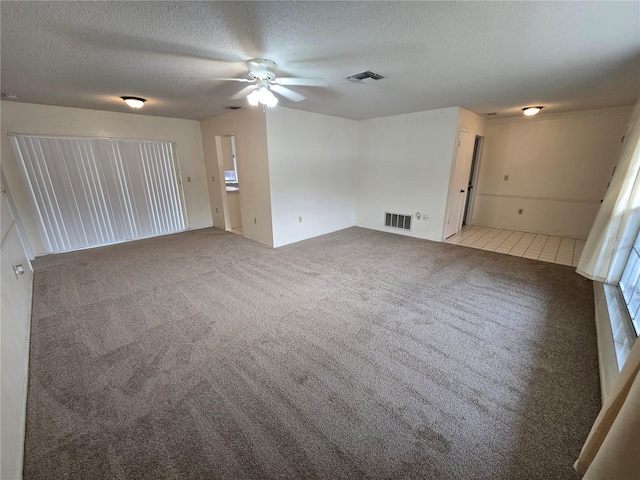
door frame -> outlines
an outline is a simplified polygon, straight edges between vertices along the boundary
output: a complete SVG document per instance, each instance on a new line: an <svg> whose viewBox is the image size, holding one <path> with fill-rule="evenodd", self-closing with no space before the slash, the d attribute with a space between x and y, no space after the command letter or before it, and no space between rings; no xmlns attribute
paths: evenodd
<svg viewBox="0 0 640 480"><path fill-rule="evenodd" d="M238 163L237 144L237 135L233 132L214 136L214 145L216 156L216 165L217 173L219 180L219 191L222 208L222 213L225 231L232 231L230 208L229 204L227 188L224 173L225 169L224 162L224 148L222 144L224 138L229 137L231 142L231 150L239 182L240 178ZM242 195L238 189L239 195L238 201L240 212L241 224L244 225L242 202ZM215 210L213 197L210 190L210 199L212 214L212 219Z"/></svg>
<svg viewBox="0 0 640 480"><path fill-rule="evenodd" d="M478 140L477 151L472 152L471 161L471 169L469 175L469 179L472 186L471 189L467 188L467 195L466 204L468 205L466 209L466 218L467 222L465 224L465 216L463 212L463 225L469 225L473 223L469 221L473 218L473 210L474 208L477 190L477 182L479 177L480 165L482 159L486 137L481 135L475 134L474 145L475 148L475 141ZM476 156L474 165L473 158L474 153Z"/></svg>
<svg viewBox="0 0 640 480"><path fill-rule="evenodd" d="M456 233L447 236L447 224L449 218L454 190L454 186L456 163L458 152L461 133L464 132L470 135L470 141L475 141L475 135L472 131L462 127L459 127L454 142L454 146L451 164L448 190L447 195L447 200L441 238L443 241L459 232L462 225L462 219L464 212L464 202L459 219L460 223L460 227L456 227ZM473 152L473 148L468 148L471 153L467 153L465 161L465 176L468 180L469 176L468 168L470 167L470 159ZM468 194L466 187L465 189L466 193Z"/></svg>

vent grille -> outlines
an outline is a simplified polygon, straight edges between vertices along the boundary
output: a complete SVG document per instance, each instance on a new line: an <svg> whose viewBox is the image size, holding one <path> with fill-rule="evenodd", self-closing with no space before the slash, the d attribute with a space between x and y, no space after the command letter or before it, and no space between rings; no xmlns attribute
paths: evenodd
<svg viewBox="0 0 640 480"><path fill-rule="evenodd" d="M411 226L412 216L402 214L385 212L385 226L388 227L401 229L406 230L411 230Z"/></svg>
<svg viewBox="0 0 640 480"><path fill-rule="evenodd" d="M386 77L382 75L371 71L367 71L355 74L345 77L347 79L354 82L359 83L372 83L380 80Z"/></svg>

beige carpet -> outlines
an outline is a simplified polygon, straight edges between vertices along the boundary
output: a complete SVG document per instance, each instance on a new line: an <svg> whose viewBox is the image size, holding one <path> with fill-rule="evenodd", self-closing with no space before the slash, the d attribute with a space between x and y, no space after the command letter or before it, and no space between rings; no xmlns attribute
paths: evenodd
<svg viewBox="0 0 640 480"><path fill-rule="evenodd" d="M36 260L25 466L25 479L153 479L336 478L513 479L575 479L572 465L599 409L599 391L591 284L568 267L357 228L350 229L274 250L238 236L212 228Z"/></svg>

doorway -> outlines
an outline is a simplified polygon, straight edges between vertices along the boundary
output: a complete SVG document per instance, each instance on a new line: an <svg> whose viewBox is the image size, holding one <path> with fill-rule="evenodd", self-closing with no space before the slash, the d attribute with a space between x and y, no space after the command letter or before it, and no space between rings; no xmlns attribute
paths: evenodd
<svg viewBox="0 0 640 480"><path fill-rule="evenodd" d="M470 170L466 199L462 224L463 226L471 224L471 219L475 197L475 187L478 175L480 159L484 142L484 137L476 136L475 138Z"/></svg>
<svg viewBox="0 0 640 480"><path fill-rule="evenodd" d="M472 138L471 132L461 129L460 131L454 164L452 180L450 186L448 200L448 210L445 228L445 239L459 232L462 226L462 219L467 193L467 186L469 175L469 161Z"/></svg>
<svg viewBox="0 0 640 480"><path fill-rule="evenodd" d="M243 231L241 209L241 203L240 182L238 174L235 135L228 135L220 137L218 156L219 161L223 167L225 184L224 185L225 189L223 193L226 199L224 211L225 217L225 229L230 232L243 236Z"/></svg>

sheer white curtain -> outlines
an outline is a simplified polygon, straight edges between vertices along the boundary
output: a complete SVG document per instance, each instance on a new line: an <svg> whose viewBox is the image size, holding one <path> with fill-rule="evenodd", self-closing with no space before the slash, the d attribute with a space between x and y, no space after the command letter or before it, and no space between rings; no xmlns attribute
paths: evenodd
<svg viewBox="0 0 640 480"><path fill-rule="evenodd" d="M577 268L577 272L590 279L616 285L622 276L625 264L635 240L640 224L640 121L636 113L635 121L630 127L625 139L619 162L589 235ZM636 106L634 111L638 112L640 107Z"/></svg>
<svg viewBox="0 0 640 480"><path fill-rule="evenodd" d="M576 272L589 278L615 285L619 283L640 226L640 99L634 108L633 121L626 136L619 162L587 241ZM580 455L574 466L578 472L584 474L584 480L637 480L640 470L640 342L636 341L631 353L627 359L619 377L594 424Z"/></svg>
<svg viewBox="0 0 640 480"><path fill-rule="evenodd" d="M577 460L574 467L579 473L584 474L583 480L637 480L640 474L640 342L636 341L635 345L620 374L613 389L614 393L608 397L600 412Z"/></svg>
<svg viewBox="0 0 640 480"><path fill-rule="evenodd" d="M54 253L114 243L184 230L185 226L182 197L173 148L171 142L11 135L10 141L33 199L39 219L40 230L47 252Z"/></svg>

